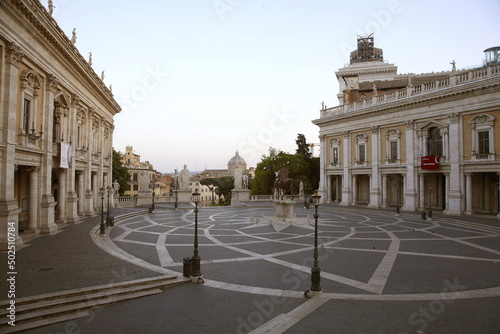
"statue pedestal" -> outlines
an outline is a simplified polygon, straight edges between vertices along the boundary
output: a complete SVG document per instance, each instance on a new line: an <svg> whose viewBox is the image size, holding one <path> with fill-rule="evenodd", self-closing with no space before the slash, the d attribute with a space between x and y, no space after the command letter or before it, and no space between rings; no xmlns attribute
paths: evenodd
<svg viewBox="0 0 500 334"><path fill-rule="evenodd" d="M178 190L177 193L177 202L180 203L192 202L192 197L191 199L192 194L190 190Z"/></svg>
<svg viewBox="0 0 500 334"><path fill-rule="evenodd" d="M277 218L284 219L288 219L295 218L294 211L294 205L296 202L292 200L275 200L274 202L276 211L275 212L275 217Z"/></svg>
<svg viewBox="0 0 500 334"><path fill-rule="evenodd" d="M305 218L299 218L295 216L294 211L294 204L297 202L290 200L274 200L275 208L275 215L272 217L268 217L263 214L259 217L250 216L250 222L256 224L269 225L273 227L278 232L292 226L296 226L304 228L310 230L314 230L314 220L309 215Z"/></svg>
<svg viewBox="0 0 500 334"><path fill-rule="evenodd" d="M250 190L246 189L235 189L231 190L231 206L238 206L242 204L242 202L246 201L250 201Z"/></svg>

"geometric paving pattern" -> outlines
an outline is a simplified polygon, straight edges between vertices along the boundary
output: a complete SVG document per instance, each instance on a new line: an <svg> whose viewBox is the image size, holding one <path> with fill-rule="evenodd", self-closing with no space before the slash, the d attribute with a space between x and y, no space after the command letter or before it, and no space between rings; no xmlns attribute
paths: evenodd
<svg viewBox="0 0 500 334"><path fill-rule="evenodd" d="M500 228L448 219L421 220L417 215L405 214L397 216L372 210L357 210L320 206L318 227L319 263L321 270L321 285L324 297L351 299L399 299L404 300L446 298L447 293L456 298L469 298L500 295ZM262 224L254 217L274 215L274 208L246 208L202 207L198 215L198 235L201 269L206 285L252 293L301 297L310 286L310 272L313 260L314 226L313 209L294 208L297 217L305 218L302 225L276 227ZM107 250L132 262L160 272L173 271L182 274L183 258L193 256L194 226L194 210L163 210L158 208L155 213L126 219L113 227L109 233Z"/></svg>

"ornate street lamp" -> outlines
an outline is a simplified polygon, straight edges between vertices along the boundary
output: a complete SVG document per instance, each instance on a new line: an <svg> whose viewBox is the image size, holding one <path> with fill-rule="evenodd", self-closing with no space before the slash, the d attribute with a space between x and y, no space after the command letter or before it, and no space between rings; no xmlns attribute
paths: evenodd
<svg viewBox="0 0 500 334"><path fill-rule="evenodd" d="M427 219L432 219L432 208L431 204L432 194L432 187L433 186L429 185L429 197L428 208L428 212Z"/></svg>
<svg viewBox="0 0 500 334"><path fill-rule="evenodd" d="M100 236L106 236L105 231L104 214L104 210L103 206L104 200L105 188L103 187L99 189L99 193L101 196L101 213L100 232Z"/></svg>
<svg viewBox="0 0 500 334"><path fill-rule="evenodd" d="M216 204L215 203L214 200L214 191L215 187L213 185L209 185L206 187L208 187L212 194L212 205Z"/></svg>
<svg viewBox="0 0 500 334"><path fill-rule="evenodd" d="M306 297L311 296L317 295L321 293L320 276L321 271L319 267L318 260L318 220L319 216L317 211L319 206L321 196L319 195L317 189L313 195L312 195L314 207L315 207L315 212L314 216L315 220L315 226L314 249L314 254L313 252L314 259L313 266L311 269L311 285L310 290L305 293Z"/></svg>
<svg viewBox="0 0 500 334"><path fill-rule="evenodd" d="M176 188L174 190L175 194L175 203L174 210L177 210L178 208L178 183L175 179L174 183L175 183L174 187Z"/></svg>
<svg viewBox="0 0 500 334"><path fill-rule="evenodd" d="M151 211L152 213L155 212L155 185L153 182L152 187L152 207Z"/></svg>
<svg viewBox="0 0 500 334"><path fill-rule="evenodd" d="M396 216L399 216L400 214L400 206L399 202L400 194L400 188L398 184L397 188L397 192L396 207Z"/></svg>
<svg viewBox="0 0 500 334"><path fill-rule="evenodd" d="M113 188L110 186L108 186L107 189L107 212L106 223L106 227L112 226L110 224L110 218L109 213L110 209L110 196L111 196L113 192Z"/></svg>
<svg viewBox="0 0 500 334"><path fill-rule="evenodd" d="M198 211L199 213L198 206L198 202L199 204L201 194L199 193L197 187L194 193L192 193L192 199L195 204L195 211L194 209L195 217L195 227L194 250L194 254L191 260L192 264L192 268L190 277L192 282L197 283L203 283L202 275L200 269L200 257L198 254Z"/></svg>
<svg viewBox="0 0 500 334"><path fill-rule="evenodd" d="M304 184L304 189L303 193L304 197L304 209L308 209L307 202L307 197L305 189L306 188L306 184Z"/></svg>

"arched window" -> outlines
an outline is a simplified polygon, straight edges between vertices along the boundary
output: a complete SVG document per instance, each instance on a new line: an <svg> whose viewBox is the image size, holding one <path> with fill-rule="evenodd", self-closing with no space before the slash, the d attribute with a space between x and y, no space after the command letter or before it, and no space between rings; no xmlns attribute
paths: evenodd
<svg viewBox="0 0 500 334"><path fill-rule="evenodd" d="M440 130L438 127L432 127L428 129L427 151L429 156L442 156L443 154L443 139L441 135Z"/></svg>
<svg viewBox="0 0 500 334"><path fill-rule="evenodd" d="M333 166L339 166L340 162L340 140L337 138L333 138L330 142L330 165Z"/></svg>

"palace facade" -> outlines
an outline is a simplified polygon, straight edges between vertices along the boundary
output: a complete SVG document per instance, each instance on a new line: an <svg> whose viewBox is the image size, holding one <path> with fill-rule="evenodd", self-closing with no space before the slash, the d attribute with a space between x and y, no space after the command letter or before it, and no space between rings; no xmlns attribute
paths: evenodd
<svg viewBox="0 0 500 334"><path fill-rule="evenodd" d="M423 210L429 207L451 214L497 214L499 209L500 137L500 68L499 47L487 49L484 66L466 70L457 70L453 61L451 71L437 73L409 74L397 74L397 67L383 61L383 50L374 47L373 35L358 38L358 49L352 52L350 64L336 72L340 87L338 97L340 104L332 108L322 107L319 117L312 122L319 127L321 146L321 171L320 192L325 202L337 202L341 205L365 205L376 208L401 206L402 210L411 211Z"/></svg>
<svg viewBox="0 0 500 334"><path fill-rule="evenodd" d="M139 194L140 192L145 191L148 193L154 190L156 196L164 196L167 194L164 182L159 182L162 178L162 174L153 169L153 165L146 161L142 163L140 154L135 153L132 146L126 146L126 151L121 157L121 161L128 171L130 175L129 185L129 189L125 190L124 194L127 196L134 196Z"/></svg>
<svg viewBox="0 0 500 334"><path fill-rule="evenodd" d="M75 45L76 35L70 40L60 28L47 9L37 0L0 1L0 4L0 124L0 248L5 249L12 236L7 234L7 225L15 225L15 241L19 244L34 234L43 233L49 234L57 231L59 225L78 222L81 217L95 214L101 207L101 189L108 193L112 184L112 154L113 116L121 110L112 93L80 53Z"/></svg>

